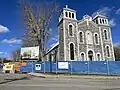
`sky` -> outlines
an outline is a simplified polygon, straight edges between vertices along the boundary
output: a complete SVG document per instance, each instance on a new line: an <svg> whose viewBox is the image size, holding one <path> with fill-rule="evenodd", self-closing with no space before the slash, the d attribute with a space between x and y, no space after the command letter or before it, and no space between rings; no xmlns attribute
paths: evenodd
<svg viewBox="0 0 120 90"><path fill-rule="evenodd" d="M11 58L11 52L21 47L22 39L23 32L24 30L22 22L21 11L19 6L18 3L19 0L0 0L0 57ZM96 12L98 12L104 15L108 16L109 22L111 26L112 38L114 46L116 46L120 44L120 8L120 4L119 0L56 0L57 3L59 3L60 9L64 8L66 4L67 5L69 6L67 7L73 9L77 11L77 18L78 20L82 19L82 17L86 14L90 15L91 16ZM55 44L54 43L58 42L58 32L57 28L58 21L58 16L56 16L57 19L54 20L55 23L53 25L51 38L49 42L48 43L48 47L50 47ZM43 1L41 0L29 0L33 2L37 2L41 3ZM47 1L51 2L53 0L45 0L47 3Z"/></svg>

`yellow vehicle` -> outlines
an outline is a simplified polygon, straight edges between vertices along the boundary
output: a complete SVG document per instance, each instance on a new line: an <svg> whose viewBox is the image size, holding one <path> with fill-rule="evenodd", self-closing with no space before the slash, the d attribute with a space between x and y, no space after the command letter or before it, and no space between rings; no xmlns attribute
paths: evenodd
<svg viewBox="0 0 120 90"><path fill-rule="evenodd" d="M5 63L3 67L3 72L6 73L14 73L14 64L6 63Z"/></svg>

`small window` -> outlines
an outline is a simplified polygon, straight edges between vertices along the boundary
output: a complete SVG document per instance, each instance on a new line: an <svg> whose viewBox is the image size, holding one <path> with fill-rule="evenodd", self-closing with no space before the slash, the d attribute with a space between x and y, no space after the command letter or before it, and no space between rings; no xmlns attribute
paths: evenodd
<svg viewBox="0 0 120 90"><path fill-rule="evenodd" d="M73 36L73 32L72 27L73 29L72 25L69 25L69 35L72 36Z"/></svg>
<svg viewBox="0 0 120 90"><path fill-rule="evenodd" d="M100 22L102 25L102 20L100 18Z"/></svg>
<svg viewBox="0 0 120 90"><path fill-rule="evenodd" d="M99 35L95 34L95 44L98 44L98 36Z"/></svg>
<svg viewBox="0 0 120 90"><path fill-rule="evenodd" d="M71 13L69 11L69 18L71 18Z"/></svg>
<svg viewBox="0 0 120 90"><path fill-rule="evenodd" d="M97 54L97 60L100 61L100 54Z"/></svg>
<svg viewBox="0 0 120 90"><path fill-rule="evenodd" d="M83 52L81 55L81 61L84 61L85 60L85 56Z"/></svg>
<svg viewBox="0 0 120 90"><path fill-rule="evenodd" d="M81 31L79 34L80 42L83 42L83 33Z"/></svg>
<svg viewBox="0 0 120 90"><path fill-rule="evenodd" d="M65 13L66 17L68 17L68 13L66 11Z"/></svg>
<svg viewBox="0 0 120 90"><path fill-rule="evenodd" d="M110 57L110 49L108 45L106 48L106 51L107 57Z"/></svg>
<svg viewBox="0 0 120 90"><path fill-rule="evenodd" d="M96 24L98 24L98 20L96 20Z"/></svg>
<svg viewBox="0 0 120 90"><path fill-rule="evenodd" d="M107 24L107 20L105 18L105 24Z"/></svg>
<svg viewBox="0 0 120 90"><path fill-rule="evenodd" d="M72 13L72 18L74 18L74 13Z"/></svg>
<svg viewBox="0 0 120 90"><path fill-rule="evenodd" d="M107 39L107 30L104 30L104 37L106 41Z"/></svg>
<svg viewBox="0 0 120 90"><path fill-rule="evenodd" d="M70 59L73 60L74 60L74 46L72 42L70 45Z"/></svg>
<svg viewBox="0 0 120 90"><path fill-rule="evenodd" d="M102 19L103 25L104 23L104 19Z"/></svg>

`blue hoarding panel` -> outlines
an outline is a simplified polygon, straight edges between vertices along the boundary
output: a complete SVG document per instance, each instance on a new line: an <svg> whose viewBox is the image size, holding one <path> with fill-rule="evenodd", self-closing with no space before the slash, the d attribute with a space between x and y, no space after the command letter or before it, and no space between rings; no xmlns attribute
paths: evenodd
<svg viewBox="0 0 120 90"><path fill-rule="evenodd" d="M45 71L43 72L48 72L46 73L50 72L50 62L46 61L45 62Z"/></svg>
<svg viewBox="0 0 120 90"><path fill-rule="evenodd" d="M111 61L111 63L110 61L108 65L109 67L109 74L113 74L112 75L116 74L120 75L120 61Z"/></svg>
<svg viewBox="0 0 120 90"><path fill-rule="evenodd" d="M87 74L88 72L88 62L82 62L84 61L80 62L82 61L73 61L72 63L71 61L71 66L70 73L72 70L72 73L75 73L78 74L76 73L81 74Z"/></svg>
<svg viewBox="0 0 120 90"><path fill-rule="evenodd" d="M103 61L90 61L89 64L89 73L92 74L107 74L108 73L107 69L108 71L107 66L107 62Z"/></svg>

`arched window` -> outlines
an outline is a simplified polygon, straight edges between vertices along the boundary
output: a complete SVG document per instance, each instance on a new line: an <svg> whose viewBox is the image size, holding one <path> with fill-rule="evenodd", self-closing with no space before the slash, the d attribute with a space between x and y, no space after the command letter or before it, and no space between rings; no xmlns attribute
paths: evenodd
<svg viewBox="0 0 120 90"><path fill-rule="evenodd" d="M109 46L106 46L106 53L107 57L110 57L110 50Z"/></svg>
<svg viewBox="0 0 120 90"><path fill-rule="evenodd" d="M74 60L74 46L72 42L70 45L70 59L73 60Z"/></svg>
<svg viewBox="0 0 120 90"><path fill-rule="evenodd" d="M91 32L87 32L86 34L87 42L86 40L87 44L93 44L92 33Z"/></svg>
<svg viewBox="0 0 120 90"><path fill-rule="evenodd" d="M89 61L93 61L93 51L89 50L91 51L88 51L88 55Z"/></svg>
<svg viewBox="0 0 120 90"><path fill-rule="evenodd" d="M69 18L71 18L71 12L69 12Z"/></svg>
<svg viewBox="0 0 120 90"><path fill-rule="evenodd" d="M74 13L72 13L72 18L74 18Z"/></svg>
<svg viewBox="0 0 120 90"><path fill-rule="evenodd" d="M69 35L72 36L73 36L73 29L72 25L69 25Z"/></svg>
<svg viewBox="0 0 120 90"><path fill-rule="evenodd" d="M100 18L100 22L102 25L102 20Z"/></svg>
<svg viewBox="0 0 120 90"><path fill-rule="evenodd" d="M97 61L100 61L101 57L101 55L99 53L95 56L97 57Z"/></svg>
<svg viewBox="0 0 120 90"><path fill-rule="evenodd" d="M98 20L96 20L96 24L98 24Z"/></svg>
<svg viewBox="0 0 120 90"><path fill-rule="evenodd" d="M83 61L85 60L85 56L84 53L81 53L80 60Z"/></svg>
<svg viewBox="0 0 120 90"><path fill-rule="evenodd" d="M81 31L79 34L80 42L83 42L83 33Z"/></svg>
<svg viewBox="0 0 120 90"><path fill-rule="evenodd" d="M95 34L95 44L98 44L98 36L99 35Z"/></svg>
<svg viewBox="0 0 120 90"><path fill-rule="evenodd" d="M103 25L104 23L104 19L102 19Z"/></svg>
<svg viewBox="0 0 120 90"><path fill-rule="evenodd" d="M66 11L65 13L66 17L68 17L68 13Z"/></svg>
<svg viewBox="0 0 120 90"><path fill-rule="evenodd" d="M105 18L105 24L107 24L107 20Z"/></svg>
<svg viewBox="0 0 120 90"><path fill-rule="evenodd" d="M104 30L104 37L106 41L107 39L107 30Z"/></svg>

